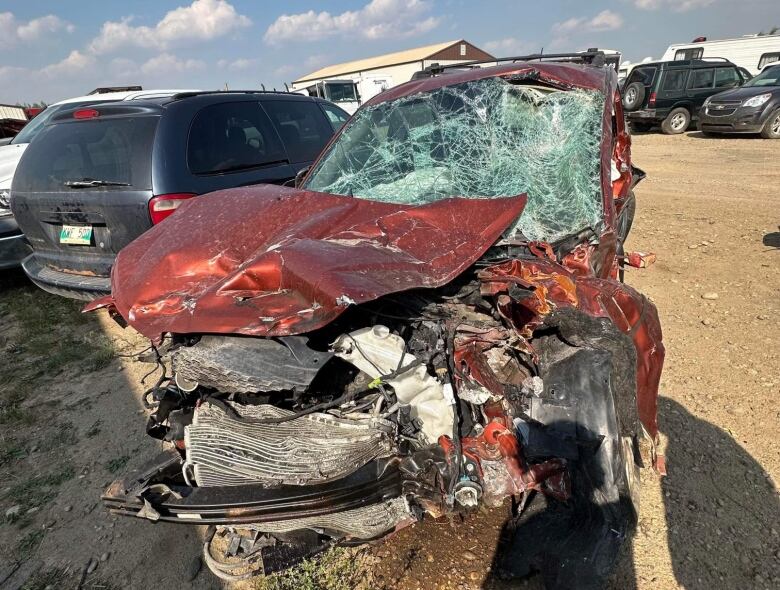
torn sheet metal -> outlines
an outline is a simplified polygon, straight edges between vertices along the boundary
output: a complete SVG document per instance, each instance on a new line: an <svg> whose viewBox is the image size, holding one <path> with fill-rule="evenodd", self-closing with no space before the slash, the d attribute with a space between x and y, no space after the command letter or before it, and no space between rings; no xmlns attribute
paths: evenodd
<svg viewBox="0 0 780 590"><path fill-rule="evenodd" d="M530 260L516 259L483 270L479 273L483 295L495 297L498 310L523 337L530 337L534 330L542 325L544 318L556 309L570 307L576 308L593 317L608 317L623 332L631 336L637 351L637 401L639 418L654 440L658 433L657 418L657 393L665 353L657 310L645 296L626 284L593 276L578 276L563 266L551 260L542 258Z"/></svg>
<svg viewBox="0 0 780 590"><path fill-rule="evenodd" d="M476 261L521 213L526 202L525 195L491 200L452 198L421 206L389 204L269 185L217 192L184 202L177 214L148 231L121 251L112 271L112 296L92 302L86 310L112 305L138 332L155 339L164 333L233 333L249 335L278 336L305 333L330 323L351 304L357 304L402 290L445 285Z"/></svg>

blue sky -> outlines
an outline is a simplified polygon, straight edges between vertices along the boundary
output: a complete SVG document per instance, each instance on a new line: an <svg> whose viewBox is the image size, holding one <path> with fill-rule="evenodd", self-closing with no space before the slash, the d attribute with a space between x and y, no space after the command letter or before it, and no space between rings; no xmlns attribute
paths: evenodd
<svg viewBox="0 0 780 590"><path fill-rule="evenodd" d="M277 87L321 66L417 46L464 38L494 54L508 55L538 51L573 51L595 46L621 50L626 58L636 61L648 56L659 57L670 43L688 41L700 35L713 39L751 34L780 23L780 0L536 0L495 1L451 0L362 0L317 2L298 0L267 2L248 0L134 0L130 2L74 0L61 1L3 0L0 4L0 103L44 100L50 102L82 94L99 85L139 83L146 88L222 88L226 82L231 88Z"/></svg>

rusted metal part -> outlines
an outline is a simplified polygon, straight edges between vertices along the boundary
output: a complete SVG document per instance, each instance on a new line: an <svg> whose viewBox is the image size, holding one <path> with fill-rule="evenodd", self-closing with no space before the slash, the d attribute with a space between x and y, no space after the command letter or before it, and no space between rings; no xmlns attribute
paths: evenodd
<svg viewBox="0 0 780 590"><path fill-rule="evenodd" d="M480 436L461 438L462 455L477 466L481 477L492 476L493 480L485 483L495 497L486 499L491 506L507 496L517 496L529 490L537 490L563 501L567 500L571 494L570 481L565 460L553 459L538 464L528 465L523 457L521 445L515 433L507 427L503 420L499 419L488 423ZM454 462L455 452L454 444L449 437L443 436L438 440L447 457ZM502 470L497 470L490 463L502 462Z"/></svg>
<svg viewBox="0 0 780 590"><path fill-rule="evenodd" d="M217 192L184 202L176 214L148 231L121 251L112 271L112 296L91 302L84 310L113 306L138 332L156 340L162 333L232 333L261 336L278 336L305 333L328 324L352 304L366 302L388 294L415 288L443 286L473 264L521 213L526 201L525 195L489 200L451 198L420 206L398 205L269 185Z"/></svg>

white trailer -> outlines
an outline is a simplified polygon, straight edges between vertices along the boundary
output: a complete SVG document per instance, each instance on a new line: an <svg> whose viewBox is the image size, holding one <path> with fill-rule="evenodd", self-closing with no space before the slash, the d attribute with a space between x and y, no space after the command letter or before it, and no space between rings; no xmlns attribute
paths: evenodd
<svg viewBox="0 0 780 590"><path fill-rule="evenodd" d="M670 45L662 57L660 61L686 60L691 59L704 59L716 57L724 58L756 75L766 65L780 60L780 33L771 35L751 35L738 38L718 40L708 40L702 37L690 43Z"/></svg>

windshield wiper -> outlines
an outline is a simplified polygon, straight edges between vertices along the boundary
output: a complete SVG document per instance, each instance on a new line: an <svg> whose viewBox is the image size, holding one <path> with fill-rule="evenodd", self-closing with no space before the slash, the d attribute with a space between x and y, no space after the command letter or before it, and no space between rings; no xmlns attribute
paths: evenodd
<svg viewBox="0 0 780 590"><path fill-rule="evenodd" d="M65 181L64 185L70 188L85 188L105 186L130 186L130 183L117 181L88 179L77 181Z"/></svg>

